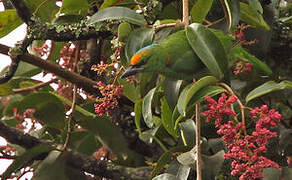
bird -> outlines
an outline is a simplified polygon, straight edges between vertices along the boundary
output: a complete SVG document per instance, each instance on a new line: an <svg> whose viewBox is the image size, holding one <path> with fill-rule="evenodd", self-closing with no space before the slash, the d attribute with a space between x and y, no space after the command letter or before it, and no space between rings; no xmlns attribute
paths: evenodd
<svg viewBox="0 0 292 180"><path fill-rule="evenodd" d="M190 45L186 36L185 30L181 30L172 34L164 41L160 44L152 44L142 48L135 53L131 58L129 64L129 68L122 74L121 78L125 78L142 72L143 73L158 73L175 80L191 80L195 77L198 72L204 68L203 64L199 58L195 53Z"/></svg>

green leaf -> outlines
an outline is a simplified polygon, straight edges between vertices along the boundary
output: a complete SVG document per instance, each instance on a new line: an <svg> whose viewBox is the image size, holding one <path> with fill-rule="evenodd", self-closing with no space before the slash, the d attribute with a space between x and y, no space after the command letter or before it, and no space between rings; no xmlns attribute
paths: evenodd
<svg viewBox="0 0 292 180"><path fill-rule="evenodd" d="M240 5L239 0L224 0L225 4L228 14L228 19L229 29L231 29L235 27L239 22L240 16Z"/></svg>
<svg viewBox="0 0 292 180"><path fill-rule="evenodd" d="M18 66L17 70L14 76L22 76L31 77L35 75L40 73L43 70L35 66L25 62L21 61L20 62Z"/></svg>
<svg viewBox="0 0 292 180"><path fill-rule="evenodd" d="M268 24L266 23L261 14L257 13L255 13L252 7L245 3L240 2L240 20L241 20L249 24L254 27L259 28L263 28L267 30L270 30L270 28Z"/></svg>
<svg viewBox="0 0 292 180"><path fill-rule="evenodd" d="M74 149L75 149L79 152L84 154L91 155L102 145L98 143L97 140L92 132L84 130L81 131L75 131L71 133L70 140L70 145L72 144Z"/></svg>
<svg viewBox="0 0 292 180"><path fill-rule="evenodd" d="M110 7L97 12L89 19L89 23L95 23L107 20L119 20L128 22L134 24L142 26L146 24L148 24L147 23L142 15L138 14L133 10L128 8L122 7Z"/></svg>
<svg viewBox="0 0 292 180"><path fill-rule="evenodd" d="M229 55L232 59L238 59L243 60L247 62L250 62L257 70L265 72L267 74L272 74L272 70L263 62L261 61L257 58L251 54L247 52L244 48L240 46L233 47Z"/></svg>
<svg viewBox="0 0 292 180"><path fill-rule="evenodd" d="M86 117L82 116L84 117L76 118L78 122L83 128L87 129L95 134L100 142L112 151L113 153L118 155L119 160L123 163L127 163L128 165L132 164L133 165L137 165L141 163L141 157L129 149L128 146L127 142L120 130L117 126L113 125L108 117L97 117L99 118Z"/></svg>
<svg viewBox="0 0 292 180"><path fill-rule="evenodd" d="M178 102L177 107L178 105L178 111L179 111L181 115L185 116L186 115L186 111L187 107L188 106L190 101L195 94L197 92L204 87L205 87L218 81L215 77L211 76L205 76L196 82L192 83L190 87L187 91L185 95L184 94L180 96Z"/></svg>
<svg viewBox="0 0 292 180"><path fill-rule="evenodd" d="M169 106L165 97L164 96L161 100L161 120L162 124L169 134L170 134L175 137L178 137L178 133L175 131L174 127L174 123L172 121L172 112Z"/></svg>
<svg viewBox="0 0 292 180"><path fill-rule="evenodd" d="M12 173L18 170L23 167L26 163L39 155L45 153L52 151L52 150L56 148L49 146L36 146L32 148L25 151L22 155L18 156L8 168L2 175L1 177L4 179L6 179L10 177Z"/></svg>
<svg viewBox="0 0 292 180"><path fill-rule="evenodd" d="M62 6L60 10L60 13L69 14L79 15L86 16L88 12L90 5L88 2L88 0L63 0L62 2Z"/></svg>
<svg viewBox="0 0 292 180"><path fill-rule="evenodd" d="M208 179L212 180L217 178L214 177L216 177L222 168L224 160L224 150L222 150L211 156L202 155L202 161L204 165L204 167L202 169L203 178L201 179Z"/></svg>
<svg viewBox="0 0 292 180"><path fill-rule="evenodd" d="M126 42L129 35L132 30L132 28L130 24L126 22L121 23L118 27L118 40L122 42Z"/></svg>
<svg viewBox="0 0 292 180"><path fill-rule="evenodd" d="M163 173L165 174L162 174L153 178L152 180L181 180L178 178L174 175L167 173Z"/></svg>
<svg viewBox="0 0 292 180"><path fill-rule="evenodd" d="M191 46L195 52L213 75L220 79L224 77L227 81L228 77L228 66L226 54L223 46L218 38L209 30L202 25L200 24L194 23L187 27L186 34L189 42Z"/></svg>
<svg viewBox="0 0 292 180"><path fill-rule="evenodd" d="M194 120L190 119L187 119L186 121L179 123L181 137L185 146L189 146L193 147L195 145L196 129L195 131L196 124L195 126Z"/></svg>
<svg viewBox="0 0 292 180"><path fill-rule="evenodd" d="M285 89L291 89L292 87L292 82L290 81L283 81L279 83L277 83L273 81L269 81L256 88L250 92L248 94L246 97L246 103L247 103L253 99L254 99L261 96L269 93L272 92Z"/></svg>
<svg viewBox="0 0 292 180"><path fill-rule="evenodd" d="M187 180L190 172L191 167L189 166L184 165L180 165L176 175L177 179L182 180Z"/></svg>
<svg viewBox="0 0 292 180"><path fill-rule="evenodd" d="M207 15L212 6L213 2L213 0L197 0L193 6L191 10L190 14L192 18L192 21L195 23L202 23Z"/></svg>
<svg viewBox="0 0 292 180"><path fill-rule="evenodd" d="M139 133L140 136L142 133L141 126L142 110L142 100L137 100L134 107L135 117L135 124L137 129Z"/></svg>
<svg viewBox="0 0 292 180"><path fill-rule="evenodd" d="M65 44L64 42L53 42L52 48L49 56L47 60L48 60L53 63L57 63L58 58L59 60L61 50L62 50Z"/></svg>
<svg viewBox="0 0 292 180"><path fill-rule="evenodd" d="M51 22L55 17L59 9L60 8L56 5L56 1L54 0L25 0L25 2L28 7L31 11L32 12L37 16L41 18L41 20L48 22Z"/></svg>
<svg viewBox="0 0 292 180"><path fill-rule="evenodd" d="M256 14L257 13L263 14L263 9L260 2L257 0L248 0L249 5L253 10Z"/></svg>
<svg viewBox="0 0 292 180"><path fill-rule="evenodd" d="M69 180L65 173L66 164L66 160L63 155L62 157L62 152L60 151L51 151L47 157L43 160L35 171L32 180L47 180L56 179L65 180Z"/></svg>
<svg viewBox="0 0 292 180"><path fill-rule="evenodd" d="M118 78L118 81L120 85L124 85L123 94L124 95L130 100L133 102L135 102L137 100L138 96L138 92L134 84L128 82L124 79Z"/></svg>
<svg viewBox="0 0 292 180"><path fill-rule="evenodd" d="M175 105L176 106L179 94L179 91L183 81L181 80L173 80L169 78L166 78L164 82L164 93L167 101L171 108L174 109Z"/></svg>
<svg viewBox="0 0 292 180"><path fill-rule="evenodd" d="M152 113L152 101L156 88L156 87L152 89L151 89L144 98L143 100L142 107L142 114L145 122L148 127L151 128L153 126Z"/></svg>
<svg viewBox="0 0 292 180"><path fill-rule="evenodd" d="M15 9L10 9L0 12L0 38L4 37L20 25L22 24L22 21L17 14Z"/></svg>
<svg viewBox="0 0 292 180"><path fill-rule="evenodd" d="M14 94L13 90L11 86L10 82L6 82L8 83L0 84L0 96L5 96L9 95Z"/></svg>
<svg viewBox="0 0 292 180"><path fill-rule="evenodd" d="M173 153L178 152L186 152L190 150L191 148L192 147L184 146L177 146L162 154L157 162L157 164L154 168L151 174L151 179L156 176L159 172L159 171L163 169L166 164L170 161L173 155Z"/></svg>
<svg viewBox="0 0 292 180"><path fill-rule="evenodd" d="M187 166L194 164L195 164L195 163L197 160L197 147L192 148L190 151L188 151L183 153L178 156L177 159L180 164Z"/></svg>
<svg viewBox="0 0 292 180"><path fill-rule="evenodd" d="M132 56L140 49L146 46L151 44L154 36L154 32L153 29L145 28L140 28L142 29L138 29L131 32L127 41L127 43L125 47L125 54L127 58L128 62L129 62Z"/></svg>
<svg viewBox="0 0 292 180"><path fill-rule="evenodd" d="M99 11L100 10L113 6L118 4L124 0L105 0L101 6L99 7Z"/></svg>
<svg viewBox="0 0 292 180"><path fill-rule="evenodd" d="M20 112L24 112L25 110L29 108L33 108L36 110L34 114L34 117L42 123L50 127L56 128L57 129L61 129L64 127L65 123L65 109L63 104L57 97L50 93L44 93L40 92L42 93L35 93L28 95L18 104L18 108Z"/></svg>

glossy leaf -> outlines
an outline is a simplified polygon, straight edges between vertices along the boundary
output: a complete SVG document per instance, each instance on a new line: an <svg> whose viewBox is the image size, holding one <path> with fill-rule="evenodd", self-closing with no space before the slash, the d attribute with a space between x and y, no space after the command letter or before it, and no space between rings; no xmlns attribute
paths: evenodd
<svg viewBox="0 0 292 180"><path fill-rule="evenodd" d="M34 114L34 117L42 123L47 126L59 129L63 129L65 122L65 109L63 104L57 97L52 94L48 93L32 93L34 94L27 95L19 104L18 108L20 112L24 112L25 110L29 108L33 108L36 110Z"/></svg>
<svg viewBox="0 0 292 180"><path fill-rule="evenodd" d="M41 18L41 20L48 22L51 22L55 17L59 9L60 8L56 5L56 1L54 0L25 0L26 4L32 12L36 15Z"/></svg>
<svg viewBox="0 0 292 180"><path fill-rule="evenodd" d="M171 160L173 153L178 152L186 152L190 150L192 148L185 146L179 146L175 147L166 152L160 156L159 161L158 159L157 164L154 168L151 174L151 179L156 176L159 172L159 171L163 169L166 164Z"/></svg>
<svg viewBox="0 0 292 180"><path fill-rule="evenodd" d="M197 92L204 87L205 87L218 81L215 77L211 76L207 76L202 78L196 82L192 83L192 84L188 90L187 90L186 94L181 94L179 98L177 106L178 106L178 111L179 111L181 115L185 116L186 115L186 111L187 107L188 106L190 101L195 94Z"/></svg>
<svg viewBox="0 0 292 180"><path fill-rule="evenodd" d="M233 48L232 49L229 55L232 59L239 59L243 60L247 62L249 62L259 71L265 72L267 74L272 74L272 70L263 62L248 52L242 47L241 46L237 46Z"/></svg>
<svg viewBox="0 0 292 180"><path fill-rule="evenodd" d="M52 150L56 148L49 146L36 146L32 148L25 151L22 155L18 156L8 168L2 175L1 177L4 179L6 179L10 177L12 173L18 170L23 167L26 163L39 155L45 153L52 151Z"/></svg>
<svg viewBox="0 0 292 180"><path fill-rule="evenodd" d="M191 169L191 167L186 165L180 165L177 173L176 176L179 180L187 180Z"/></svg>
<svg viewBox="0 0 292 180"><path fill-rule="evenodd" d="M263 9L259 0L248 0L249 6L251 6L251 8L255 11L253 12L257 13L263 14Z"/></svg>
<svg viewBox="0 0 292 180"><path fill-rule="evenodd" d="M196 132L195 128L196 126L194 122L195 121L191 119L187 119L186 121L179 123L181 137L183 142L185 146L191 146L191 147L195 146L195 142Z"/></svg>
<svg viewBox="0 0 292 180"><path fill-rule="evenodd" d="M218 38L209 30L202 25L200 24L194 23L187 27L186 34L189 42L191 46L195 52L201 60L213 75L219 79L221 79L224 77L227 81L228 77L228 74L227 59L225 51L223 46Z"/></svg>
<svg viewBox="0 0 292 180"><path fill-rule="evenodd" d="M158 176L153 178L152 180L181 180L174 175L166 173L165 173L163 174L162 174Z"/></svg>
<svg viewBox="0 0 292 180"><path fill-rule="evenodd" d="M167 131L170 134L175 137L179 137L178 136L177 132L174 129L174 123L172 121L172 112L169 106L165 97L161 99L161 121L164 127Z"/></svg>
<svg viewBox="0 0 292 180"><path fill-rule="evenodd" d="M246 97L246 103L247 103L253 99L254 99L261 96L269 93L272 92L285 89L292 89L292 82L290 81L283 81L279 83L277 83L273 81L269 81L256 88L250 92L248 94Z"/></svg>
<svg viewBox="0 0 292 180"><path fill-rule="evenodd" d="M241 20L249 24L254 27L259 28L263 28L267 30L270 30L270 28L268 24L266 23L261 14L257 13L254 12L252 8L248 4L240 2L240 20Z"/></svg>
<svg viewBox="0 0 292 180"><path fill-rule="evenodd" d="M154 32L153 29L145 28L140 28L142 29L138 29L131 32L128 39L125 49L125 54L127 58L128 62L129 62L132 56L140 49L146 46L151 44L154 36Z"/></svg>
<svg viewBox="0 0 292 180"><path fill-rule="evenodd" d="M174 108L177 103L178 98L179 94L179 91L183 81L181 80L174 80L167 78L166 78L164 82L164 93L167 101L171 108L174 109Z"/></svg>
<svg viewBox="0 0 292 180"><path fill-rule="evenodd" d="M113 6L117 5L122 2L124 1L122 0L105 0L102 4L99 9L100 10Z"/></svg>
<svg viewBox="0 0 292 180"><path fill-rule="evenodd" d="M0 12L0 38L4 37L20 25L22 24L22 21L17 14L15 9L11 9L7 10Z"/></svg>
<svg viewBox="0 0 292 180"><path fill-rule="evenodd" d="M130 100L133 102L135 102L136 101L138 97L138 93L137 89L134 84L128 82L124 79L119 78L118 80L119 84L124 86L123 92L123 96L124 95Z"/></svg>
<svg viewBox="0 0 292 180"><path fill-rule="evenodd" d="M152 113L152 101L156 88L153 88L153 89L149 91L145 97L144 97L142 105L142 114L145 122L148 127L151 128L153 126Z"/></svg>
<svg viewBox="0 0 292 180"><path fill-rule="evenodd" d="M110 7L97 12L89 19L89 23L95 23L107 20L119 20L128 22L134 24L142 26L146 24L146 22L143 16L137 13L133 10L128 8L122 7Z"/></svg>
<svg viewBox="0 0 292 180"><path fill-rule="evenodd" d="M195 147L190 150L191 151L185 152L181 154L177 157L178 162L182 163L181 164L186 166L191 165L196 163L197 159L197 147Z"/></svg>
<svg viewBox="0 0 292 180"><path fill-rule="evenodd" d="M195 23L202 23L207 15L212 6L213 2L213 0L197 0L193 6L191 10L190 14L192 18L192 21Z"/></svg>
<svg viewBox="0 0 292 180"><path fill-rule="evenodd" d="M225 4L228 14L228 19L229 29L231 29L235 27L239 22L240 16L240 5L239 0L224 0Z"/></svg>
<svg viewBox="0 0 292 180"><path fill-rule="evenodd" d="M90 5L88 2L88 0L63 0L62 2L62 6L60 10L60 13L69 14L73 14L86 16L88 12Z"/></svg>
<svg viewBox="0 0 292 180"><path fill-rule="evenodd" d="M216 175L217 176L221 169L223 165L224 159L224 150L222 150L211 156L202 155L202 164L204 164L202 171L203 177L203 179L209 179L207 180L215 179Z"/></svg>

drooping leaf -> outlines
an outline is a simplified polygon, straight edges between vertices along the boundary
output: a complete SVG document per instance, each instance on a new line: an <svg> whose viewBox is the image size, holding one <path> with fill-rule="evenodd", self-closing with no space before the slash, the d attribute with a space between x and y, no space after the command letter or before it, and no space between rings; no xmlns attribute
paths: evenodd
<svg viewBox="0 0 292 180"><path fill-rule="evenodd" d="M207 15L212 6L213 2L213 0L197 0L193 6L191 10L190 14L192 18L193 23L202 23Z"/></svg>
<svg viewBox="0 0 292 180"><path fill-rule="evenodd" d="M291 89L292 87L292 82L286 80L279 83L277 83L273 81L269 81L256 88L250 92L248 94L246 97L246 103L247 103L253 99L254 99L261 96L269 93L272 92L285 89Z"/></svg>
<svg viewBox="0 0 292 180"><path fill-rule="evenodd" d="M107 20L119 20L128 22L134 24L142 26L146 24L146 22L143 16L137 13L133 10L128 8L122 7L110 7L97 12L89 19L89 23L95 23Z"/></svg>
<svg viewBox="0 0 292 180"><path fill-rule="evenodd" d="M0 38L4 37L20 25L22 24L22 21L17 14L15 9L10 9L0 12Z"/></svg>
<svg viewBox="0 0 292 180"><path fill-rule="evenodd" d="M260 0L248 0L249 6L251 6L251 8L255 11L253 12L263 14L263 9L260 2L258 1Z"/></svg>
<svg viewBox="0 0 292 180"><path fill-rule="evenodd" d="M210 179L215 179L216 175L217 176L221 169L224 161L224 150L222 150L211 156L202 155L202 164L204 164L203 168L202 169L203 179L212 180Z"/></svg>
<svg viewBox="0 0 292 180"><path fill-rule="evenodd" d="M179 123L181 137L183 142L185 146L189 146L193 147L195 145L196 129L195 131L196 126L194 122L195 121L191 119L187 119L186 121Z"/></svg>
<svg viewBox="0 0 292 180"><path fill-rule="evenodd" d="M179 94L179 91L183 81L181 80L174 80L167 78L166 78L164 82L164 93L167 101L171 108L174 109L174 108L177 103L178 98Z"/></svg>
<svg viewBox="0 0 292 180"><path fill-rule="evenodd" d="M127 58L128 62L129 62L132 56L140 49L146 46L151 44L154 36L154 32L153 29L145 28L140 28L142 29L138 29L131 32L127 41L127 43L125 49L125 54Z"/></svg>
<svg viewBox="0 0 292 180"><path fill-rule="evenodd" d="M195 164L195 163L197 160L197 147L195 147L190 150L191 151L185 152L181 154L177 157L178 162L179 162L183 165L187 166L190 165Z"/></svg>
<svg viewBox="0 0 292 180"><path fill-rule="evenodd" d="M185 116L186 114L186 110L189 103L192 98L196 93L197 92L201 89L205 87L218 81L215 77L211 76L207 76L202 78L196 82L192 83L192 84L190 87L187 91L185 95L181 93L181 94L179 98L177 106L178 106L178 111L179 111L181 115Z"/></svg>
<svg viewBox="0 0 292 180"><path fill-rule="evenodd" d="M253 8L247 4L245 3L240 2L240 20L241 20L249 24L254 27L259 28L263 28L267 30L270 30L270 28L268 24L266 23L261 14L254 12Z"/></svg>
<svg viewBox="0 0 292 180"><path fill-rule="evenodd" d="M223 46L218 38L209 30L202 25L200 24L194 23L187 27L186 34L189 42L191 46L195 52L201 60L206 66L213 75L219 79L225 78L225 80L228 80L228 68L227 57Z"/></svg>
<svg viewBox="0 0 292 180"><path fill-rule="evenodd" d="M167 131L170 134L175 137L178 137L178 135L174 128L174 123L172 121L172 112L169 106L165 97L161 99L161 121L164 127Z"/></svg>
<svg viewBox="0 0 292 180"><path fill-rule="evenodd" d="M34 158L43 153L46 153L51 151L56 148L49 146L36 146L32 148L25 151L22 155L18 156L8 168L2 175L1 177L4 179L6 179L10 177L12 173L18 170L24 166L25 164L26 163Z"/></svg>
<svg viewBox="0 0 292 180"><path fill-rule="evenodd" d="M148 127L151 128L153 126L152 113L152 101L156 88L156 87L154 88L148 92L146 96L144 97L142 105L142 114L145 122Z"/></svg>
<svg viewBox="0 0 292 180"><path fill-rule="evenodd" d="M186 165L180 165L178 170L176 174L177 179L182 180L187 180L191 169L191 167Z"/></svg>
<svg viewBox="0 0 292 180"><path fill-rule="evenodd" d="M239 0L224 0L225 4L228 14L228 19L229 29L233 28L238 24L240 17L240 5Z"/></svg>
<svg viewBox="0 0 292 180"><path fill-rule="evenodd" d="M166 164L171 160L173 153L178 152L186 152L190 150L191 148L192 147L184 146L178 146L176 147L175 147L171 149L167 152L166 152L160 156L159 161L158 159L157 164L153 170L151 174L151 179L156 176L159 172L159 171L163 169Z"/></svg>
<svg viewBox="0 0 292 180"><path fill-rule="evenodd" d="M174 175L167 173L163 173L165 174L162 174L153 178L152 180L181 180L178 178Z"/></svg>

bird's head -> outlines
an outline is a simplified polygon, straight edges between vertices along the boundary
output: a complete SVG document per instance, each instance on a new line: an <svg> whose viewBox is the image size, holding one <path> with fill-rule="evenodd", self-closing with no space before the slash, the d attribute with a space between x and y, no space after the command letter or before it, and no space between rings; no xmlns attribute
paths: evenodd
<svg viewBox="0 0 292 180"><path fill-rule="evenodd" d="M136 73L145 71L146 69L140 66L146 64L148 58L147 57L147 53L151 52L154 45L152 44L153 45L149 45L139 50L132 56L130 60L130 64L129 68L125 71L121 77L121 78L125 78L136 74Z"/></svg>

